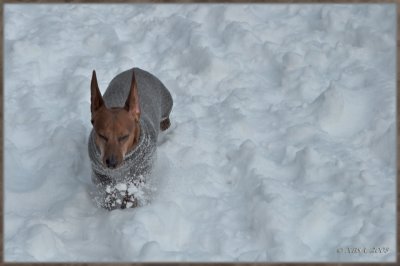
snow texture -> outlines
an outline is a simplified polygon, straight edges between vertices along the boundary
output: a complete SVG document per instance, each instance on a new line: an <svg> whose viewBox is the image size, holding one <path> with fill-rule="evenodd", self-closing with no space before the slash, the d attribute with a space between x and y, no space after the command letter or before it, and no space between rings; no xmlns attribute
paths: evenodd
<svg viewBox="0 0 400 266"><path fill-rule="evenodd" d="M6 4L4 11L5 43L4 93L5 153L4 257L6 261L315 261L395 261L395 243L396 127L395 116L396 4L318 5L158 5ZM170 91L174 100L170 129L159 135L156 162L152 173L155 195L150 204L138 208L109 211L96 207L89 194L92 189L90 161L86 150L90 130L90 81L92 70L96 69L102 93L115 75L133 67L140 67L156 75ZM362 252L348 253L346 248L359 248Z"/></svg>

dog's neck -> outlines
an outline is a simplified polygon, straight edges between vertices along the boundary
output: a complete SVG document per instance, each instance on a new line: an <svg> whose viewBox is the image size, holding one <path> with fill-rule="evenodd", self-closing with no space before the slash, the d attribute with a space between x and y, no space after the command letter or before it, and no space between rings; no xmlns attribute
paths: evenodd
<svg viewBox="0 0 400 266"><path fill-rule="evenodd" d="M132 150L136 148L136 147L139 142L141 131L140 123L138 123L140 122L136 123L134 130L134 138L132 143L128 150L128 153L132 151Z"/></svg>

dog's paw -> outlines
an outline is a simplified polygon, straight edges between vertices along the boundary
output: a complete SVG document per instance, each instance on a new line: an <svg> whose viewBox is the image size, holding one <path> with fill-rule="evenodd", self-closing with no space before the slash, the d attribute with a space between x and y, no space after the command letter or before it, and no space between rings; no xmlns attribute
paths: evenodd
<svg viewBox="0 0 400 266"><path fill-rule="evenodd" d="M123 199L121 206L121 209L130 208L134 208L138 206L138 202L137 198L134 197L134 195L128 195L127 193Z"/></svg>
<svg viewBox="0 0 400 266"><path fill-rule="evenodd" d="M169 117L165 119L160 122L160 127L161 131L163 131L167 130L170 126L171 125Z"/></svg>

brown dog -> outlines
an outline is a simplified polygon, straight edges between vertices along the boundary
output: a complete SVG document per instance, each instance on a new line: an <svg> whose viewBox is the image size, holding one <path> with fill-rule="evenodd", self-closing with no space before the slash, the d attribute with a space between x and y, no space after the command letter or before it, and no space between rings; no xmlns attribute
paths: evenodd
<svg viewBox="0 0 400 266"><path fill-rule="evenodd" d="M138 141L140 133L140 127L139 123L140 113L140 109L136 82L134 74L132 76L132 80L128 97L123 107L117 107L107 108L105 105L98 86L97 79L95 71L93 71L91 86L91 103L92 122L96 135L96 144L100 149L102 156L102 160L105 165L110 168L116 168L122 161L126 153L134 148Z"/></svg>
<svg viewBox="0 0 400 266"><path fill-rule="evenodd" d="M166 130L170 125L169 115L172 108L172 98L169 92L159 80L149 73L135 67L118 75L112 80L103 97L100 92L95 71L93 71L91 86L91 109L93 129L89 139L89 153L92 163L92 179L100 188L107 191L104 203L99 205L110 209L118 207L126 208L126 198L135 197L126 190L122 201L117 195L109 196L116 185L125 184L129 187L145 182L145 178L150 172L152 165L159 129ZM117 194L122 191L113 191Z"/></svg>

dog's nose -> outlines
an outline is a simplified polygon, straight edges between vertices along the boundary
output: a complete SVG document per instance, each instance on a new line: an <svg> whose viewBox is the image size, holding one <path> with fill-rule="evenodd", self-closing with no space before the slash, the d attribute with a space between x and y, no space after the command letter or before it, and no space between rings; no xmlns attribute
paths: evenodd
<svg viewBox="0 0 400 266"><path fill-rule="evenodd" d="M108 168L115 168L117 164L117 161L115 156L113 155L110 156L110 157L106 159L106 164Z"/></svg>

